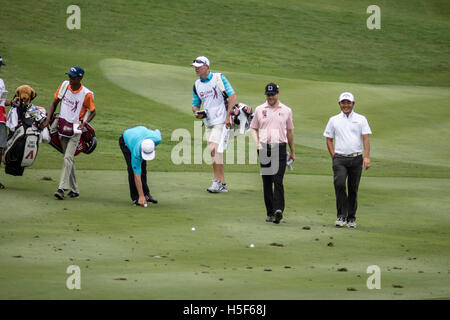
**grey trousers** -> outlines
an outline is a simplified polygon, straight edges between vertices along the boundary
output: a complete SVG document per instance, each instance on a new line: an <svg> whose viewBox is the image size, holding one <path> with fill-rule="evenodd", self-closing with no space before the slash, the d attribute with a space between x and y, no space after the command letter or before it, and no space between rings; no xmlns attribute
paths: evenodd
<svg viewBox="0 0 450 320"><path fill-rule="evenodd" d="M71 190L76 193L80 193L76 182L75 171L74 159L77 145L80 139L80 134L76 134L70 138L64 137L60 137L64 155L64 160L61 174L60 178L59 189L66 190Z"/></svg>

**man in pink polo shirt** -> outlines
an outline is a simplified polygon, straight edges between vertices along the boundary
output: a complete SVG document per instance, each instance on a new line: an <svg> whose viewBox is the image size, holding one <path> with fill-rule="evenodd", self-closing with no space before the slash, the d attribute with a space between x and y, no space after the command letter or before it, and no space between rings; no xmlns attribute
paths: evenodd
<svg viewBox="0 0 450 320"><path fill-rule="evenodd" d="M278 100L279 94L279 86L273 83L269 83L265 88L266 102L256 108L253 119L250 126L252 130L252 135L257 145L258 153L260 159L261 173L263 182L264 198L267 214L266 222L271 222L279 224L283 216L285 206L283 180L287 161L291 160L295 160L293 124L292 115L292 110ZM289 144L290 151L289 160L287 156L286 144Z"/></svg>

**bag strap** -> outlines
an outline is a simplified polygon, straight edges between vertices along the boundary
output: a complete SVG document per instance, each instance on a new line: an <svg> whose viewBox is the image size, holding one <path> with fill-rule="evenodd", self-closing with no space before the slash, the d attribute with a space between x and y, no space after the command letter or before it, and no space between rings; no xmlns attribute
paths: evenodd
<svg viewBox="0 0 450 320"><path fill-rule="evenodd" d="M227 95L223 81L221 75L223 74L219 73L215 73L214 75L216 82L216 83L218 87L222 93L224 97L227 97Z"/></svg>
<svg viewBox="0 0 450 320"><path fill-rule="evenodd" d="M63 81L58 92L58 96L57 94L58 99L62 100L66 93L68 89L69 84L69 80L64 80L66 81Z"/></svg>

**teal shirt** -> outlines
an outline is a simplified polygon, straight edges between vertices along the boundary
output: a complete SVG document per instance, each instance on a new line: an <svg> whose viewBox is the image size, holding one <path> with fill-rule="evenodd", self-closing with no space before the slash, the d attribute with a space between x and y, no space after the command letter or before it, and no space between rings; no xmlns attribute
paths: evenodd
<svg viewBox="0 0 450 320"><path fill-rule="evenodd" d="M158 129L154 130L151 130L143 126L138 126L131 128L124 131L123 136L124 141L127 147L131 153L131 163L134 174L141 174L141 166L143 160L141 154L141 144L143 140L147 139L151 139L155 143L155 147L160 143L162 139L160 131Z"/></svg>

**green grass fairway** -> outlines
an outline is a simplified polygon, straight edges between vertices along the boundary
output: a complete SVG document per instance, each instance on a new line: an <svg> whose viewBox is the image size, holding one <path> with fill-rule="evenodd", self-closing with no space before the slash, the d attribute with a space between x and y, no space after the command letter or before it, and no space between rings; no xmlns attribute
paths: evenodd
<svg viewBox="0 0 450 320"><path fill-rule="evenodd" d="M93 122L99 143L93 154L77 156L75 163L82 198L57 202L53 197L58 185L63 156L47 144L40 144L37 159L22 177L7 176L0 167L0 180L7 188L0 191L0 299L450 299L450 108L450 2L442 0L380 0L375 3L381 10L381 30L368 30L366 23L370 1L332 0L209 0L196 4L186 0L157 1L32 0L12 1L0 6L0 54L7 65L0 70L11 100L16 87L28 83L38 92L34 104L49 108L55 92L71 65L81 65L86 71L82 83L94 92L97 115ZM201 54L211 60L211 70L225 73L236 92L238 101L254 107L264 102L263 87L272 80L280 85L280 100L293 109L296 157L293 171L286 172L286 217L280 225L266 224L261 180L257 164L225 164L229 194L212 195L205 191L212 179L212 167L205 163L176 165L170 156L180 140L170 138L178 128L191 133L191 156L207 145L196 148L194 133L195 121L191 113L192 87L196 77L191 61ZM373 131L371 138L371 169L363 173L359 196L358 229L335 229L335 203L331 162L322 134L330 116L339 113L337 98L342 91L352 91L356 99L355 111L366 116ZM161 130L162 138L155 160L149 163L152 194L161 202L148 208L132 207L129 201L125 162L117 141L125 129L138 125ZM81 267L81 290L66 289L66 268L72 264ZM366 289L367 267L375 264L381 268L381 290ZM81 29L71 31L66 26L68 5L80 6ZM19 15L26 23L16 23Z"/></svg>
<svg viewBox="0 0 450 320"><path fill-rule="evenodd" d="M333 82L324 82L299 79L292 79L263 75L222 71L213 69L224 73L236 89L238 99L254 108L265 101L264 86L272 81L280 85L280 100L292 108L296 126L295 141L300 145L318 149L324 149L324 138L322 134L329 117L340 112L337 102L340 93L344 91L352 91L356 98L355 111L366 115L374 132L372 156L376 158L442 166L450 170L450 146L442 144L442 137L450 139L450 128L447 124L450 117L450 110L447 104L450 100L450 89L442 87L388 86ZM108 80L124 89L162 104L172 107L178 111L191 115L192 90L185 90L191 87L195 77L192 67L181 67L116 59L107 59L99 63ZM399 122L398 115L404 115Z"/></svg>
<svg viewBox="0 0 450 320"><path fill-rule="evenodd" d="M57 182L43 181L44 177L58 180L58 170L28 170L25 177L5 179L10 188L2 191L2 202L6 204L0 220L0 255L1 281L0 299L280 299L405 299L450 298L449 257L441 254L450 250L448 241L450 222L446 195L450 185L450 179L399 179L362 177L358 229L337 229L332 225L335 219L334 198L330 177L290 175L286 177L287 201L286 216L280 225L266 223L259 173L228 175L231 192L227 194L209 194L204 190L209 182L209 173L150 173L151 187L160 203L146 208L131 207L129 199L125 171L79 171L79 178L82 198L60 201L51 198ZM78 265L81 269L81 290L66 290L66 270L69 265ZM366 267L377 264L381 269L381 290L366 289ZM15 203L25 194L29 197L19 206ZM347 272L338 272L339 268L347 268ZM284 246L271 246L273 242ZM358 291L346 291L351 287Z"/></svg>

